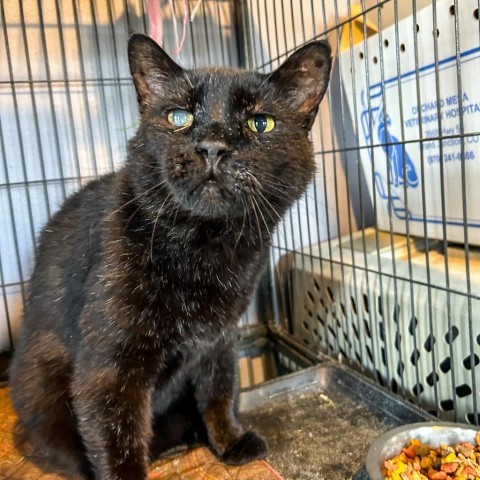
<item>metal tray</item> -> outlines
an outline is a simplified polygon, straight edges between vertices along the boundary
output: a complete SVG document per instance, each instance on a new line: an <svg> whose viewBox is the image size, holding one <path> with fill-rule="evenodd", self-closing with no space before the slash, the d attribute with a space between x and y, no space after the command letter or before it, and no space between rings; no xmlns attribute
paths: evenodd
<svg viewBox="0 0 480 480"><path fill-rule="evenodd" d="M404 424L435 419L431 415L391 394L350 369L336 363L327 362L265 383L242 393L240 399L240 410L244 425L254 429L266 437L270 447L268 460L286 480L368 480L364 467L365 457L370 444L385 431Z"/></svg>

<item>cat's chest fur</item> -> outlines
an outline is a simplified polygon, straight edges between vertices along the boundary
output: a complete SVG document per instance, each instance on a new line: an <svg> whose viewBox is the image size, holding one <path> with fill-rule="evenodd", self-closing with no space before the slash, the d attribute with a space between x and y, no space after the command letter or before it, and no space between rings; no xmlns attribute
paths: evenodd
<svg viewBox="0 0 480 480"><path fill-rule="evenodd" d="M207 348L215 343L219 337L234 328L239 316L246 307L263 265L263 252L269 239L263 238L261 245L257 232L245 227L240 235L237 227L216 222L180 223L173 227L166 219L159 218L155 231L142 232L145 242L139 242L129 238L130 230L120 235L118 230L112 229L113 238L106 238L107 261L99 266L99 288L108 318L115 318L115 327L122 331L122 343L130 343L133 350L154 353L169 348L178 349L200 344ZM143 229L140 222L136 229Z"/></svg>

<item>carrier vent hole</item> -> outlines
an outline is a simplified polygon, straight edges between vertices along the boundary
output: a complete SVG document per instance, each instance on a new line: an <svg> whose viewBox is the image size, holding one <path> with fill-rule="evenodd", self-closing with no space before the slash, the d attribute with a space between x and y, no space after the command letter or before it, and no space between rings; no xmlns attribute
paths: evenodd
<svg viewBox="0 0 480 480"><path fill-rule="evenodd" d="M383 322L379 322L379 335L381 340L384 341L385 341L385 331Z"/></svg>
<svg viewBox="0 0 480 480"><path fill-rule="evenodd" d="M305 321L303 321L303 328L304 326L305 330L309 330L309 326L307 322Z"/></svg>
<svg viewBox="0 0 480 480"><path fill-rule="evenodd" d="M415 367L418 363L418 361L420 357L420 353L418 349L417 350L416 348L410 357L410 361Z"/></svg>
<svg viewBox="0 0 480 480"><path fill-rule="evenodd" d="M417 327L418 323L418 321L416 317L414 315L410 320L408 329L410 334L413 336Z"/></svg>
<svg viewBox="0 0 480 480"><path fill-rule="evenodd" d="M314 287L317 292L318 292L320 291L320 287L316 279L314 277L313 281L314 283Z"/></svg>
<svg viewBox="0 0 480 480"><path fill-rule="evenodd" d="M424 347L427 352L431 352L436 341L434 336L431 334L430 334L424 343Z"/></svg>
<svg viewBox="0 0 480 480"><path fill-rule="evenodd" d="M384 42L384 46L387 47L389 46L389 42L388 39L385 39Z"/></svg>
<svg viewBox="0 0 480 480"><path fill-rule="evenodd" d="M427 381L428 385L432 386L439 381L439 377L437 373L435 372L431 372L426 378L426 383Z"/></svg>
<svg viewBox="0 0 480 480"><path fill-rule="evenodd" d="M453 17L455 14L455 6L453 5L452 4L449 8L449 12Z"/></svg>
<svg viewBox="0 0 480 480"><path fill-rule="evenodd" d="M443 411L453 411L454 409L454 403L452 399L445 399L447 400L442 400L440 403L440 405Z"/></svg>
<svg viewBox="0 0 480 480"><path fill-rule="evenodd" d="M332 290L327 285L326 290L328 299L333 305L334 303L334 296Z"/></svg>
<svg viewBox="0 0 480 480"><path fill-rule="evenodd" d="M354 324L352 324L353 331L356 339L359 340L359 333L356 325Z"/></svg>
<svg viewBox="0 0 480 480"><path fill-rule="evenodd" d="M398 364L397 370L397 374L401 377L403 377L403 372L404 374L405 367L404 363L400 361Z"/></svg>
<svg viewBox="0 0 480 480"><path fill-rule="evenodd" d="M370 339L372 338L372 337L371 333L370 328L367 321L365 319L364 321L364 328L366 336Z"/></svg>
<svg viewBox="0 0 480 480"><path fill-rule="evenodd" d="M363 302L363 307L365 312L368 313L369 313L369 300L368 296L364 293L362 296Z"/></svg>
<svg viewBox="0 0 480 480"><path fill-rule="evenodd" d="M476 8L473 13L474 18L477 20L479 19L479 10L480 9Z"/></svg>
<svg viewBox="0 0 480 480"><path fill-rule="evenodd" d="M366 346L367 355L370 361L371 362L373 363L374 362L373 357L371 350L369 346Z"/></svg>
<svg viewBox="0 0 480 480"><path fill-rule="evenodd" d="M378 58L379 57L375 56L373 58L373 63L376 64L378 63Z"/></svg>
<svg viewBox="0 0 480 480"><path fill-rule="evenodd" d="M386 353L385 348L382 348L381 351L382 362L384 366L387 366Z"/></svg>
<svg viewBox="0 0 480 480"><path fill-rule="evenodd" d="M459 331L457 327L453 325L447 332L444 337L447 344L452 344L458 336L459 335Z"/></svg>
<svg viewBox="0 0 480 480"><path fill-rule="evenodd" d="M399 322L400 316L400 307L397 303L394 308L393 315L393 319L396 324L400 323Z"/></svg>
<svg viewBox="0 0 480 480"><path fill-rule="evenodd" d="M346 311L345 307L343 303L340 303L340 307L342 315L345 317L347 317Z"/></svg>
<svg viewBox="0 0 480 480"><path fill-rule="evenodd" d="M464 357L463 363L464 367L469 370L470 370L479 364L480 360L478 356L475 353L473 356L473 366L472 363L472 358L470 355L465 358Z"/></svg>
<svg viewBox="0 0 480 480"><path fill-rule="evenodd" d="M381 296L378 296L377 299L377 307L379 315L383 316L383 307L382 300Z"/></svg>
<svg viewBox="0 0 480 480"><path fill-rule="evenodd" d="M312 293L308 290L307 293L307 295L312 304L315 304L315 299Z"/></svg>
<svg viewBox="0 0 480 480"><path fill-rule="evenodd" d="M395 335L395 340L394 345L396 350L399 351L400 351L402 337L400 333L398 331Z"/></svg>
<svg viewBox="0 0 480 480"><path fill-rule="evenodd" d="M306 345L310 345L310 341L308 339L304 338L303 341Z"/></svg>
<svg viewBox="0 0 480 480"><path fill-rule="evenodd" d="M442 372L445 373L449 372L451 369L451 361L450 357L447 357L441 362L439 366Z"/></svg>
<svg viewBox="0 0 480 480"><path fill-rule="evenodd" d="M362 61L364 58L364 53L363 52L359 52L359 57Z"/></svg>
<svg viewBox="0 0 480 480"><path fill-rule="evenodd" d="M385 383L383 379L380 371L378 370L376 370L376 375L377 381L381 386L385 386Z"/></svg>
<svg viewBox="0 0 480 480"><path fill-rule="evenodd" d="M462 384L464 385L459 385L459 386L455 388L456 394L461 398L465 397L472 394L472 390L470 386L466 384Z"/></svg>
<svg viewBox="0 0 480 480"><path fill-rule="evenodd" d="M406 48L405 44L402 43L400 46L400 48L401 52L405 52Z"/></svg>
<svg viewBox="0 0 480 480"><path fill-rule="evenodd" d="M398 393L398 385L395 379L392 379L391 382L391 391L394 393Z"/></svg>
<svg viewBox="0 0 480 480"><path fill-rule="evenodd" d="M321 307L326 310L325 302L324 302L323 298L320 298L319 302Z"/></svg>
<svg viewBox="0 0 480 480"><path fill-rule="evenodd" d="M467 413L466 418L469 424L479 425L480 423L480 413L476 415L472 412L471 413Z"/></svg>
<svg viewBox="0 0 480 480"><path fill-rule="evenodd" d="M354 315L357 315L357 308L355 300L353 297L350 297L350 303L351 309Z"/></svg>
<svg viewBox="0 0 480 480"><path fill-rule="evenodd" d="M317 314L317 319L318 321L321 325L323 328L325 325L325 323L323 319L320 315Z"/></svg>
<svg viewBox="0 0 480 480"><path fill-rule="evenodd" d="M418 397L423 393L424 389L423 385L420 383L418 383L412 387L412 393L417 397Z"/></svg>

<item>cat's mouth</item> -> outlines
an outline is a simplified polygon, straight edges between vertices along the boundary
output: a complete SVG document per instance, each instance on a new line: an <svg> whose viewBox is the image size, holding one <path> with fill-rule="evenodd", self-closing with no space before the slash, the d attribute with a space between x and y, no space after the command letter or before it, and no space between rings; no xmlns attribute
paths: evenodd
<svg viewBox="0 0 480 480"><path fill-rule="evenodd" d="M213 203L228 200L229 195L227 191L221 183L217 179L213 178L209 178L199 183L190 194L195 196L197 201L203 199L209 203Z"/></svg>
<svg viewBox="0 0 480 480"><path fill-rule="evenodd" d="M216 192L221 193L222 188L216 178L211 177L201 181L191 190L191 194L203 194L205 191L210 192Z"/></svg>
<svg viewBox="0 0 480 480"><path fill-rule="evenodd" d="M209 177L201 181L191 189L187 199L189 211L197 215L217 218L229 215L231 209L232 195L225 186L222 181L217 178Z"/></svg>

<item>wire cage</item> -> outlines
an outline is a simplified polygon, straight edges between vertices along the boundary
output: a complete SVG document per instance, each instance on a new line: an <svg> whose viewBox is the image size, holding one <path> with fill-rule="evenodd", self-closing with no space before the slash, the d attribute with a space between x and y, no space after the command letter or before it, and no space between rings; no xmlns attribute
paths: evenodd
<svg viewBox="0 0 480 480"><path fill-rule="evenodd" d="M131 32L152 33L182 66L221 65L271 71L298 47L314 39L327 38L334 48L335 60L329 89L311 133L317 168L314 183L275 231L268 269L258 291L261 301L254 302L240 322L244 333L240 351L241 381L244 387L330 358L371 378L376 383L442 419L480 424L480 200L476 180L480 172L480 99L475 84L480 48L478 0L337 0L333 2L306 0L147 0L5 0L0 3L0 229L0 341L1 361L7 362L14 347L40 229L68 195L92 179L113 170L124 161L127 142L135 130L138 112L127 64L126 43Z"/></svg>

